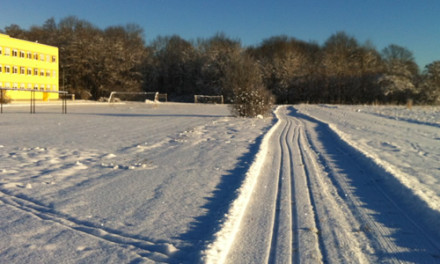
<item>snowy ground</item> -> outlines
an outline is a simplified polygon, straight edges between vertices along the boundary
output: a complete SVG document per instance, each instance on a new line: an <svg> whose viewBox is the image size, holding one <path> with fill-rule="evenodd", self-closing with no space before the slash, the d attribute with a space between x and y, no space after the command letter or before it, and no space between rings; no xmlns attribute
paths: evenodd
<svg viewBox="0 0 440 264"><path fill-rule="evenodd" d="M0 122L0 263L277 263L440 263L440 108L415 107L411 110L395 107L302 105L279 107L273 119L244 119L231 117L226 106L182 104L139 104L70 104L66 115L55 105L37 105L36 114L30 115L28 105L5 106Z"/></svg>

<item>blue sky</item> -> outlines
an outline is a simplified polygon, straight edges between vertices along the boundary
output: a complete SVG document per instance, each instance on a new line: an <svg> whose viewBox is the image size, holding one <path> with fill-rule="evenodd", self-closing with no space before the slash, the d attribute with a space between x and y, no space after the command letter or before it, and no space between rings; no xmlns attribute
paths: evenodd
<svg viewBox="0 0 440 264"><path fill-rule="evenodd" d="M322 45L334 32L343 31L362 42L371 41L379 51L390 44L402 45L412 51L418 64L423 68L426 64L440 59L440 0L434 0L283 0L142 0L78 0L72 1L38 0L3 0L0 4L0 29L15 23L26 30L33 25L40 25L53 16L57 22L62 18L72 15L90 22L96 26L103 29L109 26L136 23L145 30L145 39L148 43L160 35L169 35L176 34L185 39L208 38L219 32L223 32L231 38L240 39L243 45L257 45L263 40L275 35L287 35L305 41L315 41Z"/></svg>

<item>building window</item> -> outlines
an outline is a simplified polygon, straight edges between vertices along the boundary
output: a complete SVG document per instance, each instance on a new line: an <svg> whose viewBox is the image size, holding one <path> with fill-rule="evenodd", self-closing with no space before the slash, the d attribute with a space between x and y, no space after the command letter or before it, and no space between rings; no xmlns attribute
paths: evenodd
<svg viewBox="0 0 440 264"><path fill-rule="evenodd" d="M0 47L0 55L2 55L2 47Z"/></svg>
<svg viewBox="0 0 440 264"><path fill-rule="evenodd" d="M20 84L20 89L24 90L25 88L25 84L23 83Z"/></svg>
<svg viewBox="0 0 440 264"><path fill-rule="evenodd" d="M10 73L10 66L5 66L5 73Z"/></svg>
<svg viewBox="0 0 440 264"><path fill-rule="evenodd" d="M53 92L54 91L56 91L56 87L58 86L54 85L52 87Z"/></svg>
<svg viewBox="0 0 440 264"><path fill-rule="evenodd" d="M18 83L13 83L13 89L18 89Z"/></svg>
<svg viewBox="0 0 440 264"><path fill-rule="evenodd" d="M14 66L13 67L13 74L17 74L18 72L18 67Z"/></svg>
<svg viewBox="0 0 440 264"><path fill-rule="evenodd" d="M46 77L50 77L51 74L50 70L47 70L46 73Z"/></svg>
<svg viewBox="0 0 440 264"><path fill-rule="evenodd" d="M20 51L20 58L25 58L25 52L24 51Z"/></svg>
<svg viewBox="0 0 440 264"><path fill-rule="evenodd" d="M52 56L52 63L55 63L56 61L56 56ZM0 53L1 55L1 50Z"/></svg>
<svg viewBox="0 0 440 264"><path fill-rule="evenodd" d="M18 55L18 51L14 49L12 52L12 56L15 57L19 56Z"/></svg>
<svg viewBox="0 0 440 264"><path fill-rule="evenodd" d="M32 59L32 53L31 52L27 52L27 54L26 58L28 59Z"/></svg>
<svg viewBox="0 0 440 264"><path fill-rule="evenodd" d="M41 61L45 61L45 57L44 54L40 54L40 59Z"/></svg>
<svg viewBox="0 0 440 264"><path fill-rule="evenodd" d="M33 56L35 60L38 60L38 54L36 53L35 52Z"/></svg>
<svg viewBox="0 0 440 264"><path fill-rule="evenodd" d="M0 67L0 73L2 73L2 69L3 69L1 64Z"/></svg>
<svg viewBox="0 0 440 264"><path fill-rule="evenodd" d="M25 74L25 67L20 67L20 74Z"/></svg>
<svg viewBox="0 0 440 264"><path fill-rule="evenodd" d="M40 89L42 92L45 88L45 85L43 83L40 87Z"/></svg>
<svg viewBox="0 0 440 264"><path fill-rule="evenodd" d="M32 68L27 68L27 75L32 75Z"/></svg>
<svg viewBox="0 0 440 264"><path fill-rule="evenodd" d="M5 48L5 56L10 56L10 48Z"/></svg>
<svg viewBox="0 0 440 264"><path fill-rule="evenodd" d="M38 72L38 68L34 68L34 75L37 76L39 71Z"/></svg>
<svg viewBox="0 0 440 264"><path fill-rule="evenodd" d="M35 84L34 86L34 90L38 90L39 87L38 84Z"/></svg>
<svg viewBox="0 0 440 264"><path fill-rule="evenodd" d="M44 70L40 70L40 76L44 76L45 73Z"/></svg>
<svg viewBox="0 0 440 264"><path fill-rule="evenodd" d="M55 77L56 77L56 70L54 70L52 76Z"/></svg>

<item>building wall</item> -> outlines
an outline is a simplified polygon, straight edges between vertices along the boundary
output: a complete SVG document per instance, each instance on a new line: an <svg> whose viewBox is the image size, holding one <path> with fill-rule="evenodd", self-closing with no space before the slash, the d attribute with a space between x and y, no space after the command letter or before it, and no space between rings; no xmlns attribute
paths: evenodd
<svg viewBox="0 0 440 264"><path fill-rule="evenodd" d="M59 93L49 93L49 91L59 91L59 61L58 48L33 42L12 38L6 35L0 33L0 86L4 88L15 88L23 90L28 89L34 89L39 90L35 94L37 100L44 100L59 99ZM28 100L32 93L24 91L6 91L6 96L13 100Z"/></svg>

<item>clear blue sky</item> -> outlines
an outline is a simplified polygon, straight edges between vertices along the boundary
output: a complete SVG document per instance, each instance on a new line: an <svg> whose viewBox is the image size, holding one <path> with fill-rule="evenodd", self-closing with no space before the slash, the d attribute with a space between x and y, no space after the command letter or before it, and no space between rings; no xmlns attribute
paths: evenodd
<svg viewBox="0 0 440 264"><path fill-rule="evenodd" d="M423 68L426 64L440 59L440 0L289 0L99 0L76 0L72 1L38 0L2 0L0 4L0 29L15 23L26 30L33 25L41 26L47 19L54 17L57 23L62 18L72 15L90 22L101 29L111 26L135 23L144 29L146 42L150 42L159 35L169 35L176 34L185 39L208 38L219 32L224 32L227 36L241 40L243 46L256 45L266 38L282 34L306 41L315 41L320 44L337 31L344 31L348 34L357 38L359 42L371 41L379 51L390 44L402 45L412 51L418 64Z"/></svg>

